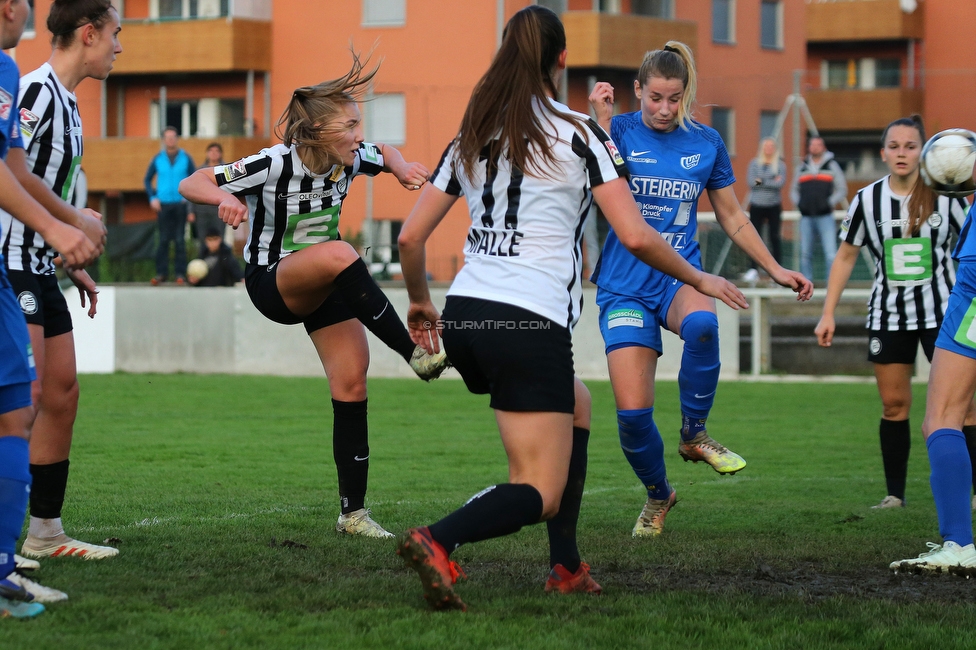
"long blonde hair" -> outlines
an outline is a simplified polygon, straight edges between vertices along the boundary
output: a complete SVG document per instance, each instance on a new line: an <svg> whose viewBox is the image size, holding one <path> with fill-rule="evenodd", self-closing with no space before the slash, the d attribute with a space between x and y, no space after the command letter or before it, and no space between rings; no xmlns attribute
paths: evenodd
<svg viewBox="0 0 976 650"><path fill-rule="evenodd" d="M309 170L316 174L324 174L336 164L341 164L341 155L333 143L338 131L330 123L342 113L344 106L350 103L356 103L378 71L379 63L367 73L365 67L369 60L369 54L364 62L356 52L352 51L353 62L349 71L340 78L296 89L275 127L275 133L286 146L297 145L300 159Z"/></svg>
<svg viewBox="0 0 976 650"><path fill-rule="evenodd" d="M690 128L692 121L692 113L697 91L697 75L693 53L687 45L678 41L668 41L662 49L647 52L638 71L638 81L641 87L646 86L652 76L667 79L680 79L684 87L684 93L677 112L677 124L686 131Z"/></svg>
<svg viewBox="0 0 976 650"><path fill-rule="evenodd" d="M765 137L760 140L757 156L757 159L760 165L769 165L770 169L775 176L779 173L779 165L781 157L781 152L777 140L772 137ZM764 152L764 146L766 142L772 142L774 146L774 151L771 157L767 157Z"/></svg>

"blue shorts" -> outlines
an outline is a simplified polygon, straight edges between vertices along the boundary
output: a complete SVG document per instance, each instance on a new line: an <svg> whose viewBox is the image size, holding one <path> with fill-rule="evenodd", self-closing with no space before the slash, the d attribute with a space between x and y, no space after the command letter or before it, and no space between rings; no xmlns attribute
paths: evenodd
<svg viewBox="0 0 976 650"><path fill-rule="evenodd" d="M600 330L605 343L605 350L607 354L617 349L637 346L650 348L658 352L659 356L663 353L661 327L667 328L667 315L674 298L679 289L684 286L683 282L662 274L668 281L659 285L658 290L651 294L638 297L620 295L601 288L597 290L596 302L600 310L599 321Z"/></svg>
<svg viewBox="0 0 976 650"><path fill-rule="evenodd" d="M0 386L0 414L4 414L32 405L31 392L31 382L22 383Z"/></svg>
<svg viewBox="0 0 976 650"><path fill-rule="evenodd" d="M964 262L960 264L957 273L957 281L951 292L945 316L935 346L970 358L976 359L976 264L968 264Z"/></svg>
<svg viewBox="0 0 976 650"><path fill-rule="evenodd" d="M9 386L25 383L29 385L36 377L32 352L26 323L22 312L4 270L0 266L0 386ZM0 256L0 264L2 264L2 256Z"/></svg>

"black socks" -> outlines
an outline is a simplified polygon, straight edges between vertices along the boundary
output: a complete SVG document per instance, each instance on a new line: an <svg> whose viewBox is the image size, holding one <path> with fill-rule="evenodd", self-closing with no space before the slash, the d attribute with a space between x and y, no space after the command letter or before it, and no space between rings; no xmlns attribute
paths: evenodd
<svg viewBox="0 0 976 650"><path fill-rule="evenodd" d="M911 432L909 420L896 421L881 419L879 430L882 456L888 494L904 501L907 473L907 467L911 443Z"/></svg>
<svg viewBox="0 0 976 650"><path fill-rule="evenodd" d="M368 444L367 401L355 402L340 402L332 399L334 415L333 442L334 458L338 476L338 484L342 515L363 508L367 489L369 448Z"/></svg>
<svg viewBox="0 0 976 650"><path fill-rule="evenodd" d="M406 328L387 298L370 275L368 268L362 259L358 259L337 275L333 282L334 286L350 309L367 328L389 347L400 354L408 362L416 346L413 342Z"/></svg>
<svg viewBox="0 0 976 650"><path fill-rule="evenodd" d="M69 459L55 463L44 465L30 464L30 471L32 478L32 482L29 500L29 511L31 516L43 519L55 519L60 517L65 497L66 487L69 469Z"/></svg>
<svg viewBox="0 0 976 650"><path fill-rule="evenodd" d="M489 487L475 495L462 507L438 522L428 527L432 536L450 554L460 545L503 536L517 532L524 526L538 523L542 515L543 503L541 494L532 485L507 483Z"/></svg>
<svg viewBox="0 0 976 650"><path fill-rule="evenodd" d="M587 468L587 446L590 433L588 429L573 427L573 445L567 484L562 497L558 514L546 522L550 548L550 568L560 564L573 574L579 569L580 558L576 540L577 527Z"/></svg>

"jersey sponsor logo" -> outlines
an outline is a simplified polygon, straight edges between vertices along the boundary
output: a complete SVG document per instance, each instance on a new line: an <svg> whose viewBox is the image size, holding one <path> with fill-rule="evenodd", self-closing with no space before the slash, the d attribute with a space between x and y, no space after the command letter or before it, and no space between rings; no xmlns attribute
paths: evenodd
<svg viewBox="0 0 976 650"><path fill-rule="evenodd" d="M378 149L373 145L364 143L360 149L362 158L367 161L375 164L379 164L379 157L380 155Z"/></svg>
<svg viewBox="0 0 976 650"><path fill-rule="evenodd" d="M674 210L671 206L646 203L641 202L640 205L642 215L645 219L660 220L664 221L664 213L669 213Z"/></svg>
<svg viewBox="0 0 976 650"><path fill-rule="evenodd" d="M39 123L40 117L25 108L21 108L19 112L19 117L21 133L25 139L29 139L34 133Z"/></svg>
<svg viewBox="0 0 976 650"><path fill-rule="evenodd" d="M609 139L605 141L605 145L615 165L624 165L624 161L619 152L616 146L612 140Z"/></svg>
<svg viewBox="0 0 976 650"><path fill-rule="evenodd" d="M644 155L650 152L650 150L646 150L638 152L632 149L630 153L630 158L636 158Z"/></svg>
<svg viewBox="0 0 976 650"><path fill-rule="evenodd" d="M848 233L853 219L853 215L849 213L845 217L841 225L841 230L844 234Z"/></svg>
<svg viewBox="0 0 976 650"><path fill-rule="evenodd" d="M32 315L37 313L38 309L38 302L35 295L29 291L23 291L18 296L18 302L22 311L26 315Z"/></svg>
<svg viewBox="0 0 976 650"><path fill-rule="evenodd" d="M35 368L35 360L32 349L32 346L29 342L27 345L27 350L28 364L31 369ZM29 485L28 488L29 492Z"/></svg>
<svg viewBox="0 0 976 650"><path fill-rule="evenodd" d="M13 102L13 96L4 89L5 88L0 87L0 120L5 120L9 119Z"/></svg>
<svg viewBox="0 0 976 650"><path fill-rule="evenodd" d="M644 323L644 314L643 310L637 309L617 309L608 311L607 316L607 325L608 329L624 326L642 328Z"/></svg>
<svg viewBox="0 0 976 650"><path fill-rule="evenodd" d="M972 349L976 349L976 298L974 298L963 316L959 326L956 331L953 338L958 343Z"/></svg>
<svg viewBox="0 0 976 650"><path fill-rule="evenodd" d="M330 193L320 192L297 192L295 193L279 193L276 198L280 201L286 201L291 198L295 198L299 201L311 201L321 199L331 195Z"/></svg>
<svg viewBox="0 0 976 650"><path fill-rule="evenodd" d="M233 163L224 166L223 171L226 181L229 182L235 179L246 175L247 172L245 163L242 159Z"/></svg>
<svg viewBox="0 0 976 650"><path fill-rule="evenodd" d="M932 278L932 256L931 241L928 237L907 238L885 240L885 267L888 285L895 287L905 287L922 286L930 283Z"/></svg>
<svg viewBox="0 0 976 650"><path fill-rule="evenodd" d="M882 341L877 337L872 337L869 343L869 350L871 355L876 356L881 353L882 347Z"/></svg>
<svg viewBox="0 0 976 650"><path fill-rule="evenodd" d="M943 218L941 214L937 212L933 212L929 217L927 221L929 226L932 228L939 228L943 222Z"/></svg>
<svg viewBox="0 0 976 650"><path fill-rule="evenodd" d="M640 176L631 176L630 184L632 193L644 196L685 201L695 201L701 193L702 187L701 183L677 179Z"/></svg>
<svg viewBox="0 0 976 650"><path fill-rule="evenodd" d="M338 224L341 205L335 205L327 209L303 214L289 215L286 230L282 239L282 249L290 251L300 250L317 243L338 240Z"/></svg>
<svg viewBox="0 0 976 650"><path fill-rule="evenodd" d="M632 162L650 164L655 164L658 162L655 158L644 156L651 151L650 150L638 152L632 150L626 158L627 161Z"/></svg>
<svg viewBox="0 0 976 650"><path fill-rule="evenodd" d="M80 136L83 134L83 130L81 126L65 126L65 135L70 136Z"/></svg>
<svg viewBox="0 0 976 650"><path fill-rule="evenodd" d="M335 165L332 172L329 177L329 180L333 183L337 181L341 178L345 171L342 165Z"/></svg>
<svg viewBox="0 0 976 650"><path fill-rule="evenodd" d="M678 251L684 249L687 244L687 233L681 232L665 232L660 235L671 245L674 250Z"/></svg>
<svg viewBox="0 0 976 650"><path fill-rule="evenodd" d="M701 154L694 154L696 155L681 157L680 160L680 164L682 168L687 169L691 169L695 167L699 164L701 158Z"/></svg>
<svg viewBox="0 0 976 650"><path fill-rule="evenodd" d="M518 248L525 233L515 230L499 230L472 226L469 230L465 253L501 257L518 257L520 253Z"/></svg>

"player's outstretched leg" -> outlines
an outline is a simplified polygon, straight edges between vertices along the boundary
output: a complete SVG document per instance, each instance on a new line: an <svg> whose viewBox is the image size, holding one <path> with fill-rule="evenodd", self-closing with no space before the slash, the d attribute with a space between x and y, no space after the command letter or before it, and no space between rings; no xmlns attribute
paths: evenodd
<svg viewBox="0 0 976 650"><path fill-rule="evenodd" d="M680 327L680 336L685 343L678 380L682 417L681 441L679 445L679 454L685 461L706 462L718 472L724 474L734 474L746 466L745 460L710 437L706 430L706 421L713 404L720 372L720 358L718 334L718 322L716 314L708 311L693 311L684 318Z"/></svg>
<svg viewBox="0 0 976 650"><path fill-rule="evenodd" d="M660 535L663 530L665 516L675 501L675 493L667 479L664 458L664 443L653 419L654 407L642 409L617 410L618 430L621 446L625 456L647 491L648 499L633 529L633 537L652 537Z"/></svg>

